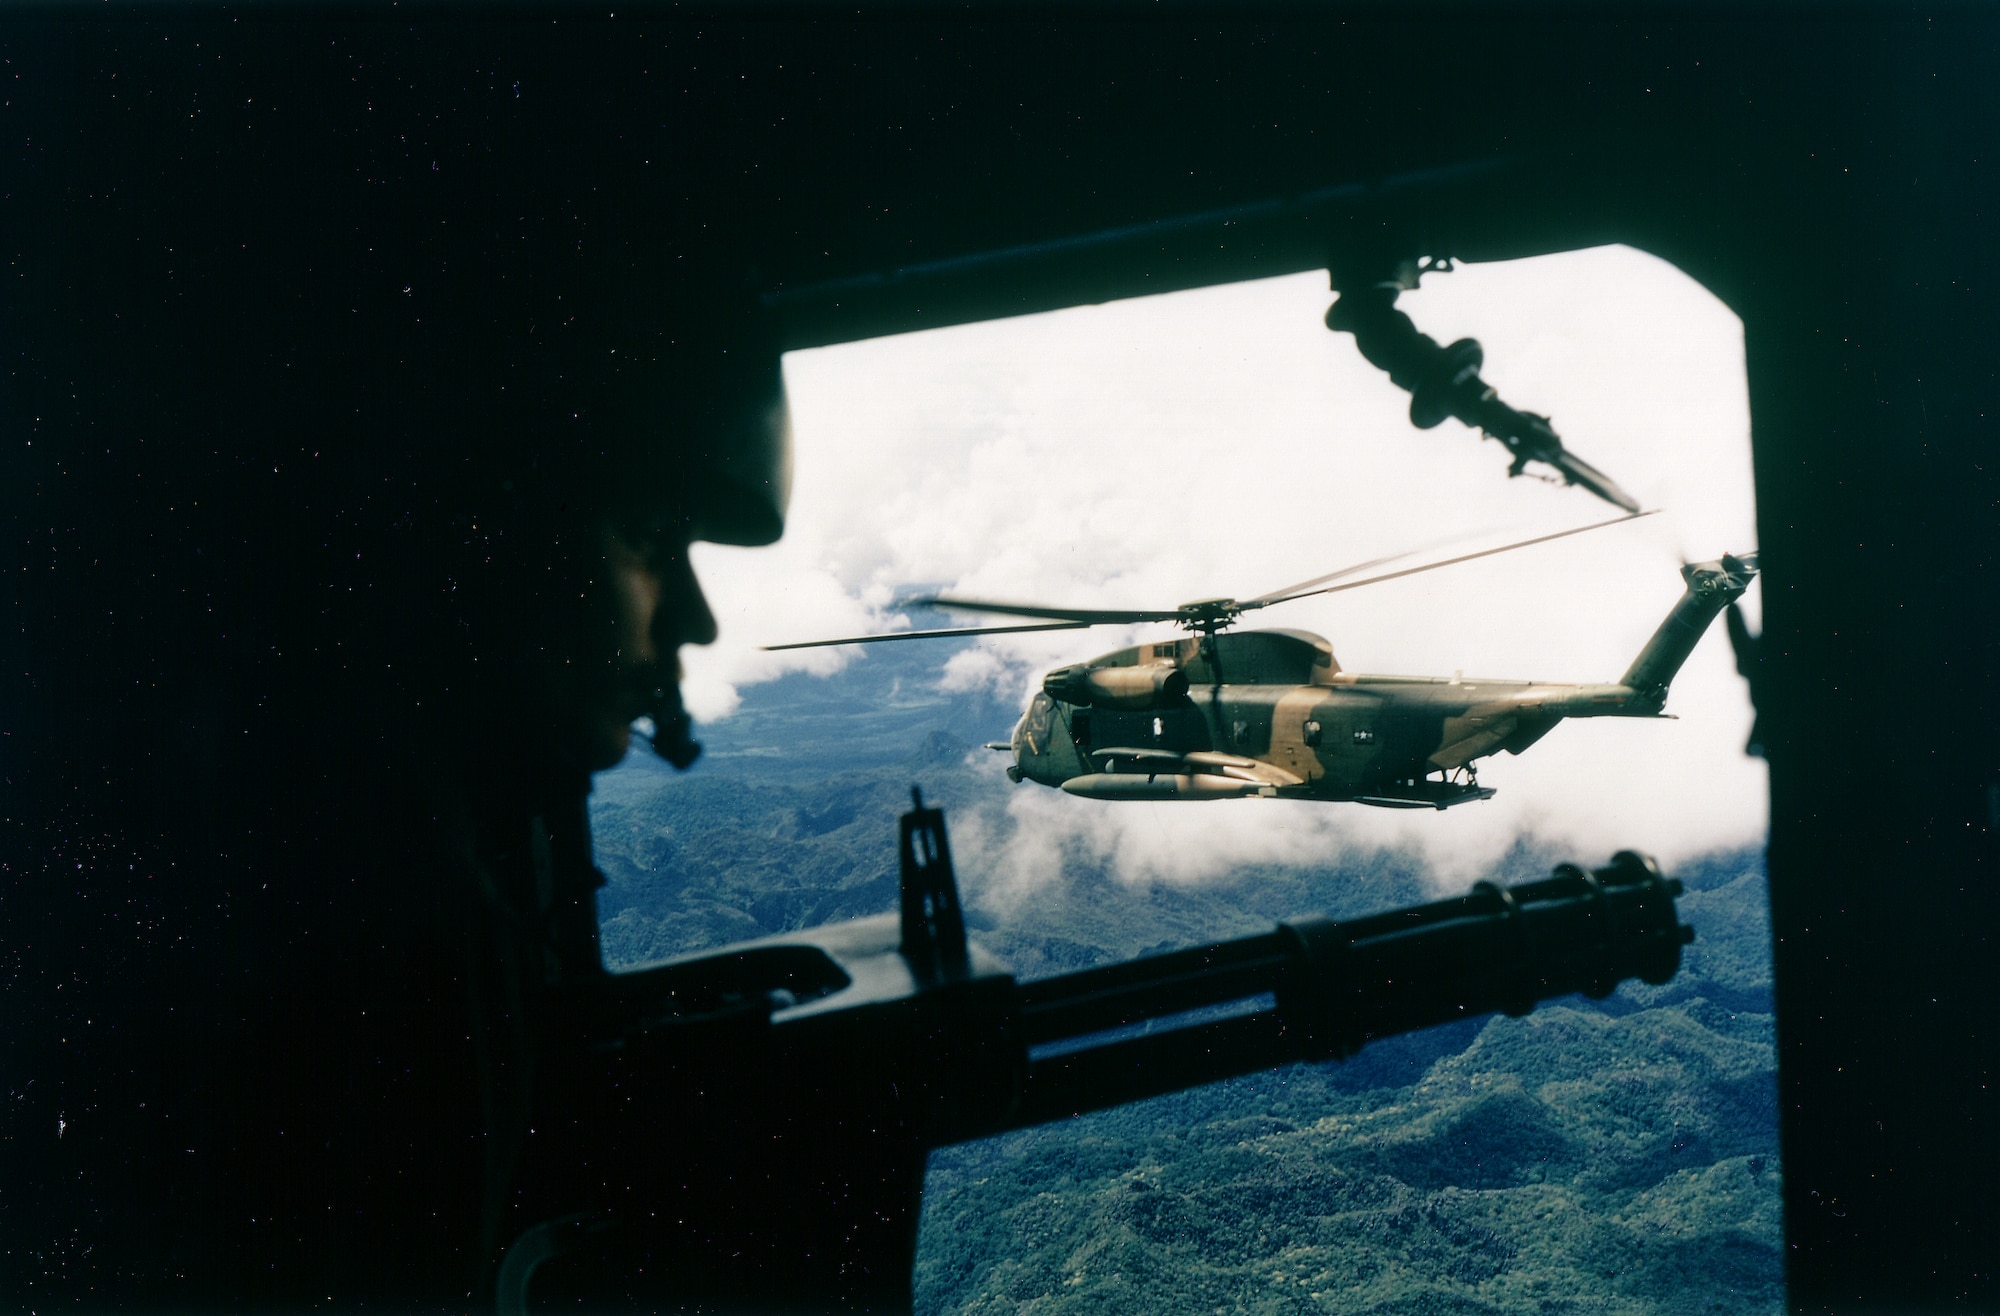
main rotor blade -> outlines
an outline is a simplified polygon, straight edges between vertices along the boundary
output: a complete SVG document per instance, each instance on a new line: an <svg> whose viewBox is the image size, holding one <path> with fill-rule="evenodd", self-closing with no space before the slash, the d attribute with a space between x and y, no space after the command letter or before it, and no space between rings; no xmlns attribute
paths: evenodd
<svg viewBox="0 0 2000 1316"><path fill-rule="evenodd" d="M1144 610L1076 609L962 599L940 596L907 600L903 607L926 607L1014 616L1052 618L1088 625L1137 623L1178 620L1179 610Z"/></svg>
<svg viewBox="0 0 2000 1316"><path fill-rule="evenodd" d="M1275 597L1267 596L1241 604L1242 608L1265 607L1303 597L1349 590L1375 583L1404 577L1555 540L1656 514L1658 509L1651 509L1502 546L1462 555L1427 564L1344 583L1308 589Z"/></svg>
<svg viewBox="0 0 2000 1316"><path fill-rule="evenodd" d="M910 640L1089 628L1097 625L1184 621L1183 610L1073 609L931 596L909 600L902 606L943 608L1002 615L1057 619L1025 625L958 628L899 632L762 646L769 651ZM1243 612L1318 594L1339 592L1519 549L1655 514L1654 510L1641 512L1415 567L1340 584L1320 584L1411 555L1415 550L1351 566L1282 591L1232 605Z"/></svg>
<svg viewBox="0 0 2000 1316"><path fill-rule="evenodd" d="M762 646L765 651L774 651L818 647L946 637L1086 628L1094 623L1073 621L1063 621L1031 625L948 629L883 633L865 636L791 643Z"/></svg>
<svg viewBox="0 0 2000 1316"><path fill-rule="evenodd" d="M1335 571L1242 601L1242 606L1262 605L1296 596L1300 592L1320 586L1356 573L1450 545L1481 537L1492 531L1479 530L1460 533L1441 538L1402 552L1347 566Z"/></svg>

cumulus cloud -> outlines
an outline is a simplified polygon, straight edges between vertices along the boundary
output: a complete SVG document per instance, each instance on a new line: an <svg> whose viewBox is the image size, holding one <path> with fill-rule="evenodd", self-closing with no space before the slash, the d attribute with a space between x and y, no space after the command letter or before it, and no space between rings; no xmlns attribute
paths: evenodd
<svg viewBox="0 0 2000 1316"><path fill-rule="evenodd" d="M713 649L687 653L689 706L703 719L727 715L740 687L795 670L829 673L851 659L847 650L761 653L760 644L904 627L896 602L921 589L1075 606L1162 607L1216 594L1245 597L1386 553L1487 531L1457 551L1604 519L1612 509L1579 490L1505 476L1505 452L1454 422L1420 433L1407 420L1408 398L1320 320L1331 298L1319 274L1241 284L795 353L785 361L797 432L796 498L785 541L771 550L699 547L696 560L724 633ZM1256 622L1324 633L1348 670L1579 681L1615 680L1680 593L1679 563L1756 546L1741 324L1717 299L1667 263L1627 248L1608 248L1432 275L1400 304L1439 342L1472 335L1486 345L1486 377L1515 405L1549 414L1569 445L1662 515L1425 576L1271 609ZM1577 847L1586 858L1631 845L1672 858L1761 839L1766 809L1762 764L1742 756L1750 709L1722 637L1705 641L1676 683L1668 722L1569 722L1523 756L1486 760L1481 779L1499 798L1438 814L1268 801L1181 805L1105 804L1026 786L1015 796L1010 861L1026 874L1084 846L1135 879L1192 880L1230 857L1287 862L1342 849L1416 845L1447 875L1470 870L1523 834ZM1043 670L1165 632L1157 627L996 636L937 664L941 686L1025 698Z"/></svg>

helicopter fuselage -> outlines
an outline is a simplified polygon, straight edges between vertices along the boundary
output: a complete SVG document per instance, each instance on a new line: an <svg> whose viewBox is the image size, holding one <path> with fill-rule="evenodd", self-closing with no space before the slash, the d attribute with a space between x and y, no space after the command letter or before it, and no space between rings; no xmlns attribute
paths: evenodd
<svg viewBox="0 0 2000 1316"><path fill-rule="evenodd" d="M1493 794L1475 782L1474 760L1501 751L1522 752L1566 716L1658 716L1658 702L1633 686L1556 684L1526 681L1366 675L1342 672L1326 639L1296 630L1253 630L1134 646L1050 672L1014 732L1010 776L1101 799L1211 799L1256 796L1359 802L1388 807L1444 807Z"/></svg>

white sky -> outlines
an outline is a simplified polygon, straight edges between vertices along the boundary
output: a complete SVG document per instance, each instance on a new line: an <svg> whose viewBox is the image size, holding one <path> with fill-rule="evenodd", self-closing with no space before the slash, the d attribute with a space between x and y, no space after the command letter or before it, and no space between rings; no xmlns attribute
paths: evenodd
<svg viewBox="0 0 2000 1316"><path fill-rule="evenodd" d="M785 540L768 550L698 546L695 559L723 633L713 648L685 651L687 702L700 720L726 717L744 684L866 660L865 649L762 654L758 645L902 626L886 605L920 587L1069 606L1164 607L1211 595L1252 596L1365 559L1481 531L1433 557L1608 518L1617 510L1581 490L1505 476L1505 450L1455 422L1420 432L1407 422L1408 397L1321 320L1332 294L1315 273L792 353L785 361L797 442L795 494ZM1614 681L1679 595L1678 563L1756 547L1741 325L1721 302L1667 263L1626 248L1607 248L1436 274L1398 303L1438 342L1473 335L1486 347L1485 377L1515 406L1548 414L1567 445L1663 515L1425 576L1269 610L1255 622L1324 633L1348 671ZM1024 784L1010 798L1025 839L1000 865L1044 866L1065 837L1097 848L1133 878L1195 878L1235 859L1303 860L1331 849L1415 844L1455 883L1529 832L1600 863L1614 847L1650 849L1665 861L1761 841L1767 824L1764 764L1742 755L1751 713L1719 623L1677 679L1665 722L1566 722L1524 756L1483 760L1481 778L1499 797L1442 813L1257 800L1189 804L1109 804ZM938 675L954 686L986 681L1023 704L1044 669L1172 631L1154 627L991 637Z"/></svg>

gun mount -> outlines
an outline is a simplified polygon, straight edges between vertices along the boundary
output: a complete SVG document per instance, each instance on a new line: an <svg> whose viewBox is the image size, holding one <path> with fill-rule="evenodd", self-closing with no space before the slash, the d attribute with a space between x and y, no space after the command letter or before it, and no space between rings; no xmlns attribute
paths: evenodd
<svg viewBox="0 0 2000 1316"><path fill-rule="evenodd" d="M903 912L800 931L605 978L573 1003L582 1040L554 1080L529 1161L538 1168L500 1278L500 1310L519 1312L551 1301L613 1309L670 1296L687 1310L907 1310L925 1159L929 1150L1277 1066L1347 1057L1371 1040L1495 1011L1524 1015L1539 1001L1576 992L1603 997L1625 978L1667 982L1692 936L1673 906L1681 887L1643 856L1623 851L1595 872L1564 863L1547 879L1506 889L1484 881L1462 896L1352 921L1304 918L1269 932L1024 983L965 938L940 812L919 803L903 820ZM780 1182L798 1196L777 1212L767 1195Z"/></svg>

